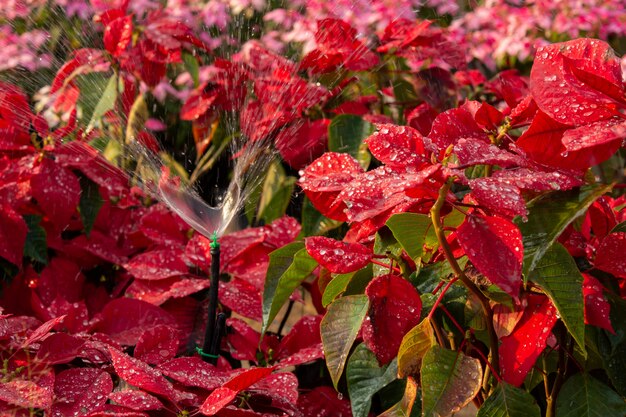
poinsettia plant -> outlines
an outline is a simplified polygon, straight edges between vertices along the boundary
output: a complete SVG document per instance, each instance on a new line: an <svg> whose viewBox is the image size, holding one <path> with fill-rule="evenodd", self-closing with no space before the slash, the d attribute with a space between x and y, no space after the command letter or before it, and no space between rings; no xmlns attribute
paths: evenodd
<svg viewBox="0 0 626 417"><path fill-rule="evenodd" d="M513 68L490 74L468 60L454 32L430 21L394 18L370 40L346 21L331 16L313 21L308 45L292 44L294 55L288 59L254 38L226 57L212 40L158 7L140 12L129 1L94 8L98 42L73 51L35 101L16 83L0 83L0 266L3 278L0 297L0 410L2 415L103 416L447 416L473 404L479 416L623 416L626 412L626 341L626 200L623 193L623 147L626 136L626 89L619 58L608 43L597 39L577 39L538 48L528 76ZM224 177L232 162L232 205L221 204L219 288L210 288L211 255L201 200L203 186ZM202 347L209 293L216 292L227 323L216 366L204 361ZM178 160L180 130L194 156ZM157 202L163 180L178 197ZM182 81L179 90L163 86L175 77Z"/></svg>

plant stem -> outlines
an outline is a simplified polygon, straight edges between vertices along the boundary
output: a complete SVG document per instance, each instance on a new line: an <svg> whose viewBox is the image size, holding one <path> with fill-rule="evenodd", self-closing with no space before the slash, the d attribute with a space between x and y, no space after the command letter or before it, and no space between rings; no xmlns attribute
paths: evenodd
<svg viewBox="0 0 626 417"><path fill-rule="evenodd" d="M458 280L458 279L459 278L455 277L447 283L441 292L434 304L430 312L429 311L428 319L432 320L434 313L441 302L447 291L452 284Z"/></svg>
<svg viewBox="0 0 626 417"><path fill-rule="evenodd" d="M465 285L467 289L477 297L481 305L486 317L486 324L489 337L491 366L497 374L499 371L498 338L493 325L493 312L491 308L489 300L480 290L464 273L457 262L447 241L445 236L441 219L441 210L446 201L446 197L452 185L451 177L440 189L438 198L430 211L433 228L437 237L440 246L444 253L444 255L456 276Z"/></svg>

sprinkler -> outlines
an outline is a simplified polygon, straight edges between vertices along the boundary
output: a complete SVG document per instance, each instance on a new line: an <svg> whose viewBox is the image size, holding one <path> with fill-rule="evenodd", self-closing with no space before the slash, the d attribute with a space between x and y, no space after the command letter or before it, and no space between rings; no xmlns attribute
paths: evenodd
<svg viewBox="0 0 626 417"><path fill-rule="evenodd" d="M217 230L212 235L210 247L211 261L211 266L208 311L206 330L202 349L197 348L198 352L204 361L216 365L219 355L219 351L222 334L225 327L226 314L222 313L216 314L217 310L220 266L220 246L217 235Z"/></svg>

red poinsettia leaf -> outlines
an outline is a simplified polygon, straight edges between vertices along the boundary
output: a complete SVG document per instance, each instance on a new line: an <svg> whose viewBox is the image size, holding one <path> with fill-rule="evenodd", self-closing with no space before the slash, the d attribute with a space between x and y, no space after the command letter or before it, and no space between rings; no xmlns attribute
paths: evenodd
<svg viewBox="0 0 626 417"><path fill-rule="evenodd" d="M304 167L312 161L322 155L327 148L329 119L320 119L313 121L305 120L304 123L299 123L282 130L277 136L275 140L276 147L280 153L283 160L290 166L295 169L300 169Z"/></svg>
<svg viewBox="0 0 626 417"><path fill-rule="evenodd" d="M339 194L348 183L358 174L363 172L363 168L359 164L353 157L347 154L327 152L308 166L301 175L299 183L307 196L318 210L327 217L344 222L347 218L344 212L346 208L345 203L337 198Z"/></svg>
<svg viewBox="0 0 626 417"><path fill-rule="evenodd" d="M153 281L143 280L134 280L126 291L126 295L130 297L142 300L154 305L160 305L173 298L177 299L200 292L210 286L210 280L206 278L189 278L173 277L165 279Z"/></svg>
<svg viewBox="0 0 626 417"><path fill-rule="evenodd" d="M619 278L626 279L626 232L618 232L607 235L599 244L596 251L596 256L594 264L596 268L610 273Z"/></svg>
<svg viewBox="0 0 626 417"><path fill-rule="evenodd" d="M399 276L389 274L374 278L368 285L365 292L369 299L369 305L368 316L363 325L363 339L368 348L374 353L381 365L389 363L397 354L403 337L408 331L419 323L421 309L422 305L420 295L410 282Z"/></svg>
<svg viewBox="0 0 626 417"><path fill-rule="evenodd" d="M223 408L231 403L238 393L248 388L269 375L273 372L274 368L248 368L236 376L225 383L223 387L218 388L211 393L199 409L200 412L207 415L214 415Z"/></svg>
<svg viewBox="0 0 626 417"><path fill-rule="evenodd" d="M109 348L114 369L118 376L129 384L148 392L163 396L176 402L177 398L177 394L172 384L164 377L160 371L139 360L129 356L113 348Z"/></svg>
<svg viewBox="0 0 626 417"><path fill-rule="evenodd" d="M61 323L62 323L66 316L61 316L50 319L41 325L31 333L27 339L22 343L22 347L27 347L34 343L38 342L45 338L52 330L56 326Z"/></svg>
<svg viewBox="0 0 626 417"><path fill-rule="evenodd" d="M516 299L518 297L521 284L521 278L523 254L523 248L521 232L517 226L508 220L498 217L482 215L478 213L473 213L466 217L465 221L457 229L457 239L471 262L488 280Z"/></svg>
<svg viewBox="0 0 626 417"><path fill-rule="evenodd" d="M142 233L156 244L173 247L185 245L187 241L186 233L188 228L183 221L161 204L156 204L147 209L146 213L140 218L139 229Z"/></svg>
<svg viewBox="0 0 626 417"><path fill-rule="evenodd" d="M584 312L585 324L596 326L604 329L614 334L615 332L610 320L610 306L603 293L604 289L601 283L594 277L588 274L583 273L584 280L583 283L583 292L585 303Z"/></svg>
<svg viewBox="0 0 626 417"><path fill-rule="evenodd" d="M16 265L21 267L24 247L28 230L25 220L10 206L0 203L0 210L3 214L0 217L0 236L11 236L11 239L0 239L0 257L1 257Z"/></svg>
<svg viewBox="0 0 626 417"><path fill-rule="evenodd" d="M566 190L579 186L584 182L581 179L564 173L556 172L549 172L521 168L512 170L504 170L496 171L493 176L499 182L503 184L513 184L522 190L539 191Z"/></svg>
<svg viewBox="0 0 626 417"><path fill-rule="evenodd" d="M37 359L45 363L52 365L68 363L80 355L85 341L81 338L64 333L54 333L43 340L37 353Z"/></svg>
<svg viewBox="0 0 626 417"><path fill-rule="evenodd" d="M119 57L124 51L131 41L133 29L132 16L124 16L112 20L106 25L103 39L105 48L109 53L115 57Z"/></svg>
<svg viewBox="0 0 626 417"><path fill-rule="evenodd" d="M13 379L6 382L0 382L0 400L12 405L24 408L31 408L49 410L52 404L53 399L52 394L49 390L33 381L18 379Z"/></svg>
<svg viewBox="0 0 626 417"><path fill-rule="evenodd" d="M321 236L314 236L305 239L305 247L310 256L314 258L318 263L326 268L331 272L340 274L352 272L360 269L369 263L372 253L370 249L362 245L354 243L348 243Z"/></svg>
<svg viewBox="0 0 626 417"><path fill-rule="evenodd" d="M158 280L186 274L188 273L188 268L183 259L180 251L164 249L162 250L155 250L148 252L141 253L133 258L127 263L124 266L129 273L138 279L149 280Z"/></svg>
<svg viewBox="0 0 626 417"><path fill-rule="evenodd" d="M458 158L461 165L468 166L482 164L493 165L497 165L504 168L509 167L525 165L525 160L521 157L505 150L503 150L494 145L478 139L472 138L460 138L454 146L454 151Z"/></svg>
<svg viewBox="0 0 626 417"><path fill-rule="evenodd" d="M521 195L521 190L515 185L504 182L492 177L484 177L468 181L471 189L471 195L479 204L493 212L508 217L512 217L519 215L526 218L527 214L526 204Z"/></svg>
<svg viewBox="0 0 626 417"><path fill-rule="evenodd" d="M424 136L428 136L431 130L431 127L435 119L438 114L438 112L427 103L422 103L412 110L406 115L407 124L415 129L419 132Z"/></svg>
<svg viewBox="0 0 626 417"><path fill-rule="evenodd" d="M494 107L487 103L483 102L480 106L476 112L474 116L477 123L484 128L491 130L495 130L501 124L505 117L503 113L498 110Z"/></svg>
<svg viewBox="0 0 626 417"><path fill-rule="evenodd" d="M229 378L229 374L204 361L198 357L179 357L160 364L157 367L164 375L187 387L197 387L209 391L213 390L223 385Z"/></svg>
<svg viewBox="0 0 626 417"><path fill-rule="evenodd" d="M106 372L100 369L94 368L71 368L57 374L55 379L54 390L56 400L53 406L51 415L54 417L59 417L79 415L86 415L100 409L106 403L108 394L113 390L113 382L110 375Z"/></svg>
<svg viewBox="0 0 626 417"><path fill-rule="evenodd" d="M591 228L596 237L602 238L606 236L618 223L615 211L614 211L610 204L610 201L608 197L602 196L589 207L587 214ZM588 221L586 217L585 222Z"/></svg>
<svg viewBox="0 0 626 417"><path fill-rule="evenodd" d="M117 391L109 394L108 398L117 404L134 410L146 411L153 410L159 410L163 408L163 403L155 397L143 391L137 390L126 390L122 391Z"/></svg>
<svg viewBox="0 0 626 417"><path fill-rule="evenodd" d="M616 114L615 105L624 105L623 91L620 64L614 52L606 42L593 39L577 39L572 41L544 46L537 50L530 77L530 89L534 99L540 109L558 122L572 126L587 124L612 117Z"/></svg>
<svg viewBox="0 0 626 417"><path fill-rule="evenodd" d="M261 321L262 317L262 296L260 290L251 284L241 279L234 278L229 283L220 282L219 302L241 316Z"/></svg>
<svg viewBox="0 0 626 417"><path fill-rule="evenodd" d="M180 117L182 120L193 121L197 120L204 116L216 102L221 94L225 94L221 87L214 83L204 83L191 92L180 111Z"/></svg>
<svg viewBox="0 0 626 417"><path fill-rule="evenodd" d="M381 124L376 127L379 129L365 140L373 156L386 165L392 167L416 166L426 161L426 152L423 141L424 139L418 131L408 126L399 126L391 124Z"/></svg>
<svg viewBox="0 0 626 417"><path fill-rule="evenodd" d="M200 234L196 233L187 242L184 253L185 258L194 265L205 271L209 271L211 263L210 244L211 243L209 239Z"/></svg>
<svg viewBox="0 0 626 417"><path fill-rule="evenodd" d="M256 361L257 357L257 348L259 345L261 338L261 334L255 330L245 322L237 318L229 318L227 321L227 326L229 326L230 330L227 335L227 341L231 349L231 355L236 359L243 360Z"/></svg>
<svg viewBox="0 0 626 417"><path fill-rule="evenodd" d="M470 111L464 108L456 108L440 113L433 122L429 136L438 151L443 151L450 145L455 144L460 138L472 138L489 143L486 133L483 130L476 122Z"/></svg>
<svg viewBox="0 0 626 417"><path fill-rule="evenodd" d="M539 111L537 106L531 95L527 95L516 107L514 107L509 114L511 126L521 126L529 124L537 113Z"/></svg>
<svg viewBox="0 0 626 417"><path fill-rule="evenodd" d="M134 357L149 364L156 365L164 362L174 357L178 351L179 341L179 333L177 329L169 326L162 325L158 325L145 331L140 337L134 349Z"/></svg>
<svg viewBox="0 0 626 417"><path fill-rule="evenodd" d="M282 339L275 355L278 360L294 354L304 349L316 346L321 342L320 324L322 318L321 314L316 316L304 316L295 324L293 326L288 334Z"/></svg>
<svg viewBox="0 0 626 417"><path fill-rule="evenodd" d="M61 257L56 257L51 259L50 263L41 271L37 287L37 292L41 298L42 302L49 305L58 296L69 302L79 302L83 297L83 286L85 278L81 272L81 268L72 261Z"/></svg>
<svg viewBox="0 0 626 417"><path fill-rule="evenodd" d="M71 218L75 214L80 198L81 188L78 179L73 173L57 164L56 162L48 158L44 158L38 168L36 173L31 179L30 183L33 196L46 215L53 221L56 227L63 228L68 224Z"/></svg>
<svg viewBox="0 0 626 417"><path fill-rule="evenodd" d="M158 325L175 326L175 320L169 313L158 307L144 301L128 298L118 298L108 303L104 308L100 314L100 318L94 326L92 330L101 332L110 336L113 340L122 345L135 345L144 331Z"/></svg>
<svg viewBox="0 0 626 417"><path fill-rule="evenodd" d="M524 381L527 374L533 367L537 359L546 346L547 340L557 319L556 309L547 297L542 295L528 295L527 304L522 317L515 329L510 335L502 338L499 351L502 378L506 382L519 387Z"/></svg>
<svg viewBox="0 0 626 417"><path fill-rule="evenodd" d="M517 70L505 70L498 73L488 84L489 89L505 100L509 108L514 108L520 104L527 95L529 91L527 77L521 76Z"/></svg>
<svg viewBox="0 0 626 417"><path fill-rule="evenodd" d="M280 372L268 376L264 378L250 387L248 391L260 392L267 395L273 399L277 399L286 403L296 404L298 397L298 379L292 372Z"/></svg>
<svg viewBox="0 0 626 417"><path fill-rule="evenodd" d="M306 416L329 417L352 417L350 401L340 397L332 387L326 386L320 386L304 394L299 396L297 405L302 414Z"/></svg>

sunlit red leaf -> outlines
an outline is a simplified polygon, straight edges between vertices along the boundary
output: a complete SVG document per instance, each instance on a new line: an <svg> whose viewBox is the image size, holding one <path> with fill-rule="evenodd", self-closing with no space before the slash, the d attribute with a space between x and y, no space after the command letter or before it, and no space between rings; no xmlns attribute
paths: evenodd
<svg viewBox="0 0 626 417"><path fill-rule="evenodd" d="M221 282L220 284L219 299L220 303L242 316L261 321L262 316L262 309L261 307L262 299L260 290L251 284L241 279L234 278L229 282L225 283Z"/></svg>
<svg viewBox="0 0 626 417"><path fill-rule="evenodd" d="M411 127L405 126L399 126L391 124L382 124L377 126L378 130L365 140L372 155L387 166L394 167L417 166L426 160L426 152L423 141L424 139L420 133Z"/></svg>
<svg viewBox="0 0 626 417"><path fill-rule="evenodd" d="M506 167L521 166L526 165L523 158L510 152L501 149L494 145L475 138L460 138L454 146L454 151L458 158L461 165L466 166L482 164L493 165L497 165L504 168Z"/></svg>
<svg viewBox="0 0 626 417"><path fill-rule="evenodd" d="M504 381L519 387L523 382L527 374L531 370L540 354L545 349L548 338L557 319L556 309L547 297L542 295L529 295L527 299L527 306L514 331L508 336L501 338L499 353L501 369L501 375Z"/></svg>
<svg viewBox="0 0 626 417"><path fill-rule="evenodd" d="M450 145L455 144L460 138L471 138L489 143L486 133L483 130L476 122L470 112L464 108L455 108L439 114L433 122L429 136L438 151L443 151Z"/></svg>
<svg viewBox="0 0 626 417"><path fill-rule="evenodd" d="M305 238L305 244L307 252L319 263L333 273L346 273L355 271L363 267L368 264L372 255L371 250L364 246L359 244L342 242L333 239L320 236Z"/></svg>
<svg viewBox="0 0 626 417"><path fill-rule="evenodd" d="M430 132L433 123L435 119L438 114L438 112L427 103L422 103L412 110L406 115L407 124L420 132L424 136L428 136Z"/></svg>
<svg viewBox="0 0 626 417"><path fill-rule="evenodd" d="M510 221L499 217L488 216L475 213L466 217L465 221L457 229L457 239L471 262L487 279L514 298L518 297L521 284L521 278L523 254L522 236L518 227Z"/></svg>
<svg viewBox="0 0 626 417"><path fill-rule="evenodd" d="M583 292L585 303L584 314L585 320L585 324L596 326L605 329L611 333L615 333L610 320L610 305L604 295L604 288L600 282L594 277L588 274L583 273Z"/></svg>
<svg viewBox="0 0 626 417"><path fill-rule="evenodd" d="M348 183L353 180L356 175L363 172L362 168L356 160L350 155L331 152L327 152L319 158L312 162L303 172L300 178L299 183L307 196L318 210L327 217L344 222L347 218L344 210L347 208L344 202L337 198L339 194Z"/></svg>
<svg viewBox="0 0 626 417"><path fill-rule="evenodd" d="M289 372L280 372L268 376L264 378L250 387L249 391L261 392L268 395L274 399L278 399L287 403L295 404L298 399L298 380L296 376Z"/></svg>
<svg viewBox="0 0 626 417"><path fill-rule="evenodd" d="M471 195L477 202L495 213L512 218L517 215L527 217L527 211L526 204L521 195L521 190L516 185L504 183L492 177L482 177L469 181Z"/></svg>
<svg viewBox="0 0 626 417"><path fill-rule="evenodd" d="M64 333L54 333L43 340L37 353L37 359L51 365L67 363L70 362L80 354L85 341L81 338Z"/></svg>
<svg viewBox="0 0 626 417"><path fill-rule="evenodd" d="M6 382L0 382L0 401L4 401L9 404L24 408L46 409L50 409L53 400L52 393L45 388L30 380L13 379Z"/></svg>
<svg viewBox="0 0 626 417"><path fill-rule="evenodd" d="M213 415L232 402L239 392L248 388L272 373L274 368L249 368L228 381L221 387L212 392L198 410L202 413L208 415Z"/></svg>
<svg viewBox="0 0 626 417"><path fill-rule="evenodd" d="M109 53L115 57L120 56L124 51L130 42L132 37L133 27L131 16L124 16L112 20L106 24L103 40L105 48Z"/></svg>
<svg viewBox="0 0 626 417"><path fill-rule="evenodd" d="M109 399L122 406L135 410L145 411L152 410L158 410L163 408L163 404L155 397L141 390L125 390L123 391L117 391L108 395Z"/></svg>
<svg viewBox="0 0 626 417"><path fill-rule="evenodd" d="M574 126L596 122L614 116L616 112L616 106L624 106L625 101L619 60L609 45L605 42L593 39L577 39L571 41L543 46L537 50L530 77L530 89L534 99L540 109L559 123Z"/></svg>
<svg viewBox="0 0 626 417"><path fill-rule="evenodd" d="M74 415L86 415L91 412L98 410L106 403L108 394L113 390L113 382L110 375L105 371L95 368L72 368L61 372L56 375L54 390L56 400L53 406L51 415L55 417L62 417Z"/></svg>
<svg viewBox="0 0 626 417"><path fill-rule="evenodd" d="M369 305L368 316L363 325L363 338L366 345L376 356L381 365L389 363L397 354L404 335L419 322L422 303L419 294L412 284L403 278L393 275L385 275L374 278L368 285L365 292L369 299Z"/></svg>
<svg viewBox="0 0 626 417"><path fill-rule="evenodd" d="M319 119L314 121L307 120L302 123L295 126L288 127L280 132L277 136L275 140L276 147L280 153L283 160L290 166L295 169L300 169L321 155L327 149L329 119Z"/></svg>
<svg viewBox="0 0 626 417"><path fill-rule="evenodd" d="M322 316L318 315L319 316L304 316L295 324L293 326L290 331L281 341L276 353L276 358L281 359L294 354L304 349L318 345L321 341L320 326Z"/></svg>
<svg viewBox="0 0 626 417"><path fill-rule="evenodd" d="M596 250L595 267L612 274L619 278L626 279L626 232L618 232L609 234L601 241Z"/></svg>
<svg viewBox="0 0 626 417"><path fill-rule="evenodd" d="M34 343L38 342L45 338L52 330L56 326L61 323L62 323L66 316L60 316L51 319L42 324L30 334L28 338L22 343L22 347L27 347Z"/></svg>

